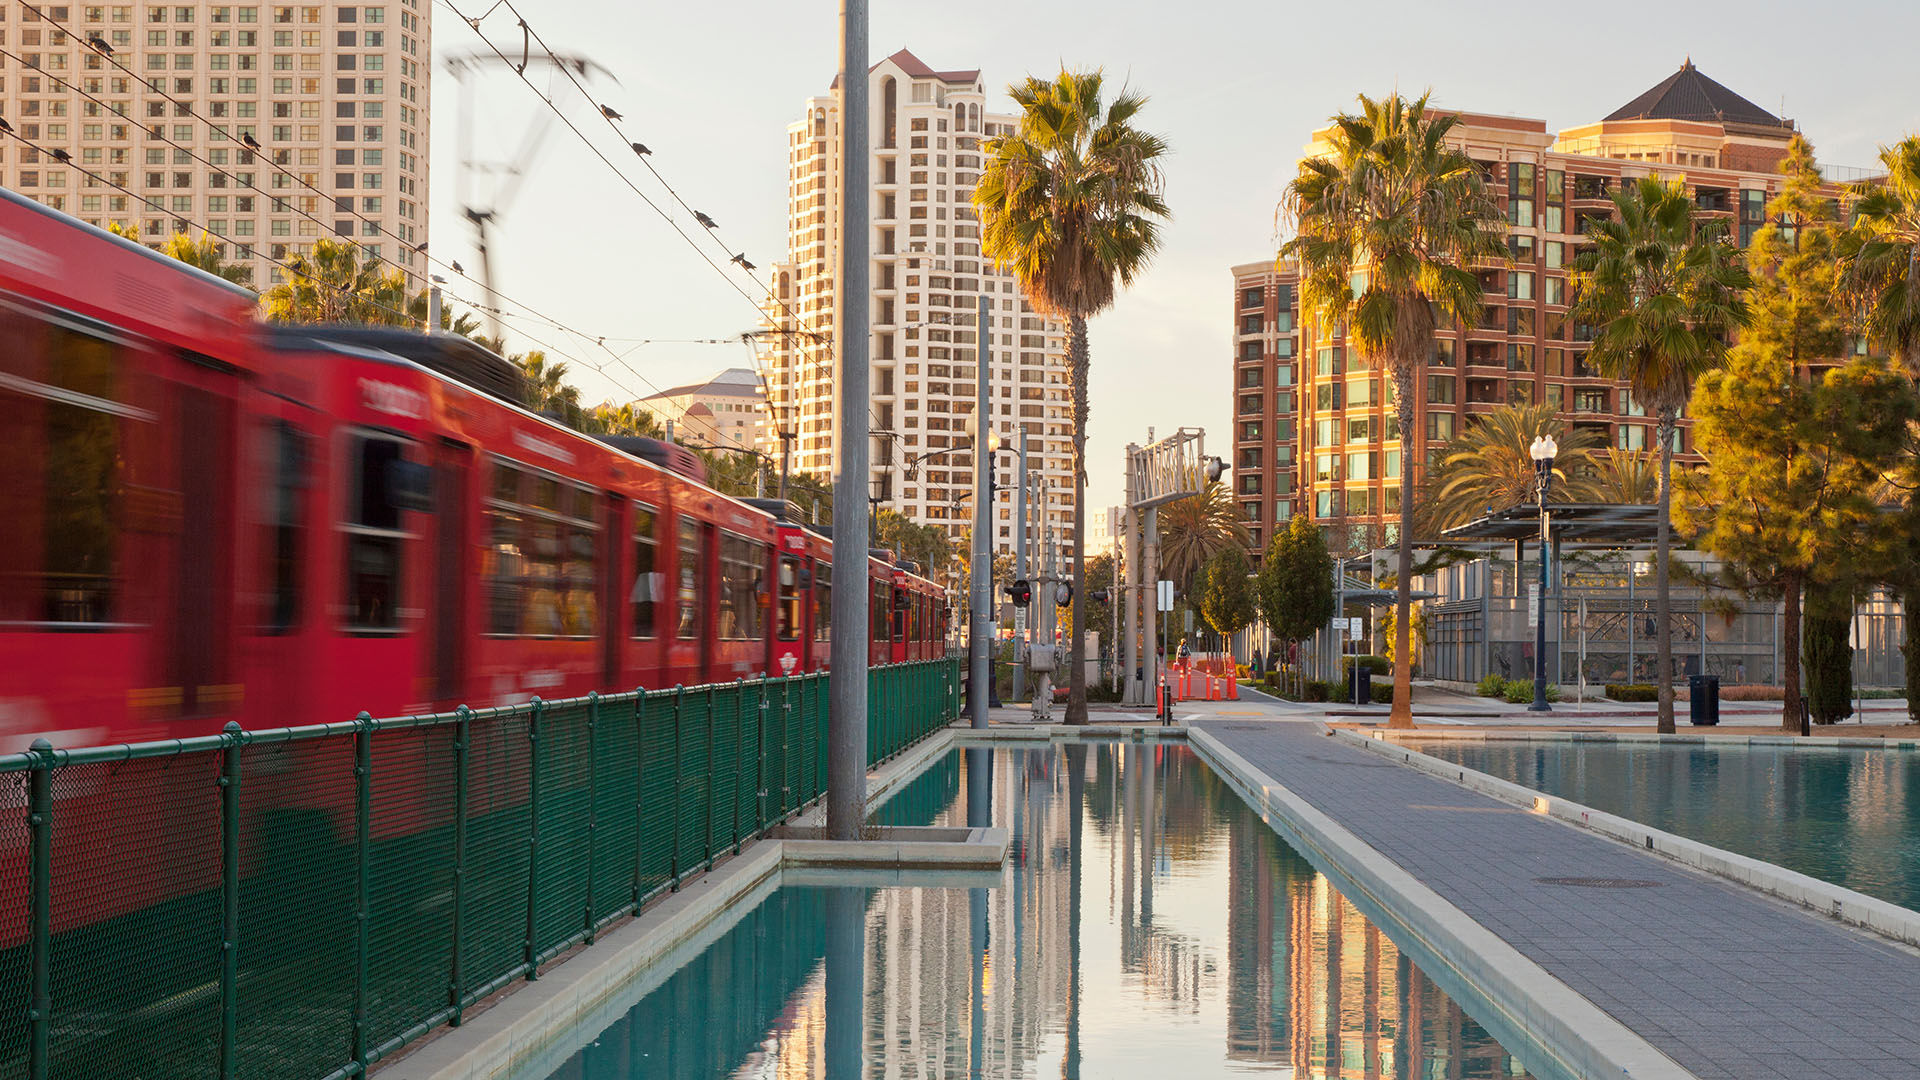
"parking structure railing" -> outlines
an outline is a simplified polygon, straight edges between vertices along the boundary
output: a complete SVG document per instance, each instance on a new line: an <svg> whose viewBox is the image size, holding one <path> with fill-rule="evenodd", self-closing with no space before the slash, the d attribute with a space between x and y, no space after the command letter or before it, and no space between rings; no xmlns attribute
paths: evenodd
<svg viewBox="0 0 1920 1080"><path fill-rule="evenodd" d="M819 798L826 784L827 676L821 674L614 694L449 713L253 731L165 742L0 755L0 796L19 811L0 820L0 1073L24 1078L130 1076L147 1078L351 1077L499 990L580 944ZM869 675L869 764L894 756L959 715L960 661L951 658L871 668Z"/></svg>

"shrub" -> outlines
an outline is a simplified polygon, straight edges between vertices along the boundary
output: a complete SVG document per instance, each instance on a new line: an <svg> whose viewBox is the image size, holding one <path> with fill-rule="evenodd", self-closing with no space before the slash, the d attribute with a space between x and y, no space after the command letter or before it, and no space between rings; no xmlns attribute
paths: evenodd
<svg viewBox="0 0 1920 1080"><path fill-rule="evenodd" d="M1506 702L1517 704L1530 704L1534 699L1534 683L1530 680L1513 679L1504 681L1501 695ZM1559 685L1549 682L1545 689L1546 699L1550 702L1558 702L1561 698Z"/></svg>
<svg viewBox="0 0 1920 1080"><path fill-rule="evenodd" d="M1607 684L1604 693L1608 699L1624 702L1650 702L1658 700L1657 688L1651 684Z"/></svg>
<svg viewBox="0 0 1920 1080"><path fill-rule="evenodd" d="M1736 701L1780 701L1784 699L1784 688L1772 686L1743 684L1731 686L1723 685L1720 689L1721 700Z"/></svg>
<svg viewBox="0 0 1920 1080"><path fill-rule="evenodd" d="M1328 683L1316 680L1310 680L1305 685L1305 700L1309 702L1326 702L1330 700L1328 692Z"/></svg>
<svg viewBox="0 0 1920 1080"><path fill-rule="evenodd" d="M1344 660L1343 671L1350 675L1356 664L1365 666L1376 677L1391 675L1392 671L1392 663L1387 657L1376 655L1349 656Z"/></svg>
<svg viewBox="0 0 1920 1080"><path fill-rule="evenodd" d="M1248 665L1242 664L1235 664L1236 675L1239 680L1247 680L1250 676L1250 669Z"/></svg>
<svg viewBox="0 0 1920 1080"><path fill-rule="evenodd" d="M1852 714L1851 649L1849 641L1850 613L1836 617L1809 613L1803 624L1803 676L1808 706L1813 724L1832 724Z"/></svg>
<svg viewBox="0 0 1920 1080"><path fill-rule="evenodd" d="M1504 695L1506 680L1497 674L1489 674L1481 679L1476 687L1476 692L1479 696L1488 697L1500 697Z"/></svg>
<svg viewBox="0 0 1920 1080"><path fill-rule="evenodd" d="M1391 684L1374 683L1371 687L1371 699L1374 704L1391 704L1393 700L1393 688Z"/></svg>

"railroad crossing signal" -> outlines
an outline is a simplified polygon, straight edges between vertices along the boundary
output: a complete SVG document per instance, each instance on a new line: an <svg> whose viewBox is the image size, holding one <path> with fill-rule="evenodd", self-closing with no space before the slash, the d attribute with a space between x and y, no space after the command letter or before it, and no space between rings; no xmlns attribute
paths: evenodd
<svg viewBox="0 0 1920 1080"><path fill-rule="evenodd" d="M1005 587L1013 605L1017 608L1025 608L1031 603L1032 593L1030 584L1022 578Z"/></svg>

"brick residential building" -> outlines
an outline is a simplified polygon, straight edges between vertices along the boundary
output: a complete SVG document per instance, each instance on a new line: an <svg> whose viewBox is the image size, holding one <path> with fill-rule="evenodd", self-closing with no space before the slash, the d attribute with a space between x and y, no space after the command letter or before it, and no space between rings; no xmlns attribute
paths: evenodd
<svg viewBox="0 0 1920 1080"><path fill-rule="evenodd" d="M1433 358L1419 375L1412 438L1416 485L1429 461L1473 418L1508 403L1549 402L1575 428L1593 428L1606 446L1638 451L1651 448L1655 422L1622 382L1601 378L1585 362L1592 330L1568 319L1570 266L1591 218L1612 214L1611 196L1623 181L1651 174L1683 180L1704 217L1723 219L1741 247L1766 223L1765 206L1784 181L1774 170L1796 128L1703 75L1691 63L1600 121L1552 134L1543 121L1464 113L1449 138L1479 164L1507 218L1510 263L1480 270L1486 309L1476 326L1441 326ZM1310 513L1326 528L1331 550L1358 552L1393 543L1398 522L1400 439L1393 437L1392 380L1352 349L1343 336L1301 323L1294 270L1268 260L1233 267L1234 485L1259 553L1293 513ZM1689 420L1683 417L1676 447L1682 462L1695 462ZM1306 154L1326 153L1331 127L1316 132Z"/></svg>
<svg viewBox="0 0 1920 1080"><path fill-rule="evenodd" d="M427 240L428 116L431 4L424 0L319 4L0 4L0 64L0 115L45 152L0 138L0 184L100 227L115 222L155 246L174 233L208 231L229 238L224 257L253 268L253 285L262 291L284 276L272 262L306 250L322 235L350 238L408 270L417 289L427 265L415 248ZM251 136L262 146L255 154L238 140ZM119 183L155 205L116 189Z"/></svg>

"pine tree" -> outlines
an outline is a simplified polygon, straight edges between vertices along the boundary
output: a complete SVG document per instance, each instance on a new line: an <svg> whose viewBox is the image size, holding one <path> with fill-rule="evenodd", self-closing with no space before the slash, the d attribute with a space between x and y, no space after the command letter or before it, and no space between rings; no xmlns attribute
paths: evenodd
<svg viewBox="0 0 1920 1080"><path fill-rule="evenodd" d="M1751 595L1782 598L1783 729L1797 731L1801 713L1800 643L1803 597L1811 593L1850 595L1849 569L1862 564L1852 556L1881 526L1876 494L1882 474L1899 460L1906 424L1916 413L1910 384L1883 361L1863 358L1840 364L1857 329L1849 324L1836 257L1837 227L1807 140L1795 135L1782 168L1787 184L1768 208L1774 223L1757 232L1748 254L1756 276L1747 298L1752 320L1721 369L1702 376L1694 395L1695 441L1712 468L1692 478L1678 512L1682 527L1698 531L1697 544L1726 563L1725 582ZM1817 655L1810 638L1806 655Z"/></svg>

